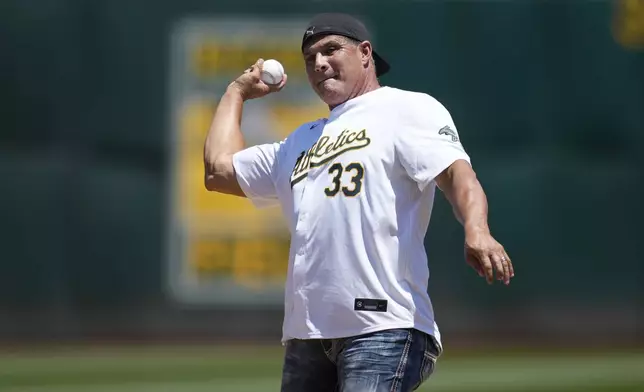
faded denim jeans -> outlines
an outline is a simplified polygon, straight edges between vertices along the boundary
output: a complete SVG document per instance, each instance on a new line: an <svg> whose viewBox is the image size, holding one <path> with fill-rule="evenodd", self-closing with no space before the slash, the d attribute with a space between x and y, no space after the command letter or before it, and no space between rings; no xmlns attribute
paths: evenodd
<svg viewBox="0 0 644 392"><path fill-rule="evenodd" d="M316 339L308 340L289 340L286 344L285 360L283 370L281 392L407 392L415 390L433 373L437 358L441 355L441 350L433 337L414 329L392 329L348 338L325 340Z"/></svg>

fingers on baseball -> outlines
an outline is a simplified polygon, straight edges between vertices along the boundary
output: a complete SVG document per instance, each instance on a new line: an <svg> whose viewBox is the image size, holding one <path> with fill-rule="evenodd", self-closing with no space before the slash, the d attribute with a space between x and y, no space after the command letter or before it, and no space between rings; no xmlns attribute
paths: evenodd
<svg viewBox="0 0 644 392"><path fill-rule="evenodd" d="M262 59L258 59L255 64L252 65L244 71L244 75L245 74L249 73L256 74L258 78L260 77L263 64L263 60Z"/></svg>
<svg viewBox="0 0 644 392"><path fill-rule="evenodd" d="M261 72L262 74L264 60L260 58L256 62L253 66L253 74L256 75L258 80L261 80Z"/></svg>
<svg viewBox="0 0 644 392"><path fill-rule="evenodd" d="M271 91L271 92L275 92L279 91L283 89L287 81L287 74L284 74L282 80L279 84L269 86Z"/></svg>

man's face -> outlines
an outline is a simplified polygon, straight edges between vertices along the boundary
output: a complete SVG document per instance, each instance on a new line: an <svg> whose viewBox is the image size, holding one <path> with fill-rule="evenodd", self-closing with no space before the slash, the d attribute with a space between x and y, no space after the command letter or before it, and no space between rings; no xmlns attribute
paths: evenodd
<svg viewBox="0 0 644 392"><path fill-rule="evenodd" d="M303 53L309 82L316 93L329 107L334 107L352 98L366 78L367 72L367 62L371 55L371 47L369 43L365 42L361 44L339 35L328 35L314 40L303 49Z"/></svg>

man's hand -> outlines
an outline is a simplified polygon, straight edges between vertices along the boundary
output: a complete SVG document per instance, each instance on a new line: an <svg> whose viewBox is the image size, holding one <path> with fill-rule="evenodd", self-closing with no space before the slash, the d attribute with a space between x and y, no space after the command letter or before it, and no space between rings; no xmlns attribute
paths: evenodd
<svg viewBox="0 0 644 392"><path fill-rule="evenodd" d="M262 97L270 93L280 91L286 83L287 79L286 73L279 85L272 86L264 83L261 79L261 73L264 61L263 59L258 59L256 63L244 71L245 72L232 82L228 87L237 89L241 95L244 101Z"/></svg>
<svg viewBox="0 0 644 392"><path fill-rule="evenodd" d="M492 284L494 280L494 271L496 271L496 278L508 285L511 279L514 275L514 269L510 258L502 245L493 238L489 231L472 229L473 230L466 230L465 237L465 257L466 261L481 277L485 277L488 283Z"/></svg>

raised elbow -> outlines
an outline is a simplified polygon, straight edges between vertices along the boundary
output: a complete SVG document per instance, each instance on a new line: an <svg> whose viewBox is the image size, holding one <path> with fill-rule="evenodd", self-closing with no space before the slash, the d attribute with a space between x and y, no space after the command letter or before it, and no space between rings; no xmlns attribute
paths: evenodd
<svg viewBox="0 0 644 392"><path fill-rule="evenodd" d="M204 184L207 191L215 192L219 190L217 184L218 182L215 176L210 175L206 172Z"/></svg>
<svg viewBox="0 0 644 392"><path fill-rule="evenodd" d="M226 169L222 167L222 165L215 162L211 163L206 163L205 168L205 176L204 183L205 187L208 191L219 192L223 191L225 188L225 183L230 177Z"/></svg>
<svg viewBox="0 0 644 392"><path fill-rule="evenodd" d="M205 159L205 174L204 185L207 191L216 192L229 194L242 195L241 190L237 181L233 165L232 156L221 156L214 159Z"/></svg>

